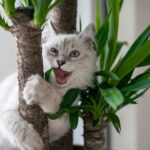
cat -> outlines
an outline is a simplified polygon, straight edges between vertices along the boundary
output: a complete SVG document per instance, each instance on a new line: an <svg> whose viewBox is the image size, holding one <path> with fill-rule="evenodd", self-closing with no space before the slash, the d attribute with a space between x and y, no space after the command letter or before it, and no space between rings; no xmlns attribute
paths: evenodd
<svg viewBox="0 0 150 150"><path fill-rule="evenodd" d="M53 70L48 82L37 74L31 76L27 81L23 91L23 96L25 100L28 105L37 104L42 108L45 113L54 113L58 111L62 98L69 89L73 88L77 88L84 89L88 86L93 86L93 75L96 70L96 64L97 58L96 53L93 49L93 42L95 42L95 28L93 24L89 24L85 29L80 35L74 34L70 34L56 35L51 38L46 39L42 46L43 50L43 60L48 62L48 63L53 69ZM19 105L18 98L18 91L17 74L14 74L4 80L0 85L0 149L3 150L43 150L43 142L40 136L35 130L31 124L24 120L20 117L18 109ZM49 120L49 127L50 143L55 141L67 133L70 128L69 119L67 113L61 117L55 120ZM49 67L44 69L46 70L50 68Z"/></svg>

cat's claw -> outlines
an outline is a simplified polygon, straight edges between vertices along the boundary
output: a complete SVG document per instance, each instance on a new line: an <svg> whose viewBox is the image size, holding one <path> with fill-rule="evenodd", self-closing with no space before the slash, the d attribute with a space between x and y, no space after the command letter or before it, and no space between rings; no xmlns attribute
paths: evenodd
<svg viewBox="0 0 150 150"><path fill-rule="evenodd" d="M42 78L38 75L31 75L33 76L29 77L24 88L23 93L23 97L27 104L29 105L38 104L38 101L39 97L38 97L40 90L40 80L42 80Z"/></svg>

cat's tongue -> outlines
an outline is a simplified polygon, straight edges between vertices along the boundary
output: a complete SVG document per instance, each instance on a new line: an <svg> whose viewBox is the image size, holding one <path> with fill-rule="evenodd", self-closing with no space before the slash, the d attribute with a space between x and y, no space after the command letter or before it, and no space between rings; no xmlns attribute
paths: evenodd
<svg viewBox="0 0 150 150"><path fill-rule="evenodd" d="M64 71L60 68L55 68L54 71L57 83L61 84L65 84L67 81L70 74L69 72Z"/></svg>

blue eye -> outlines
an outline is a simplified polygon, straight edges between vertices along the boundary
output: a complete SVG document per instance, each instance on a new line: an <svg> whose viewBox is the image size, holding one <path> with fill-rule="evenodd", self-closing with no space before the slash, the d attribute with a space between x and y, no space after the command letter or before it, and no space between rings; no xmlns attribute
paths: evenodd
<svg viewBox="0 0 150 150"><path fill-rule="evenodd" d="M56 56L57 54L58 56L58 50L55 48L51 48L49 51L51 54Z"/></svg>
<svg viewBox="0 0 150 150"><path fill-rule="evenodd" d="M72 50L74 51L70 52L69 57L75 58L80 56L80 52L77 50Z"/></svg>

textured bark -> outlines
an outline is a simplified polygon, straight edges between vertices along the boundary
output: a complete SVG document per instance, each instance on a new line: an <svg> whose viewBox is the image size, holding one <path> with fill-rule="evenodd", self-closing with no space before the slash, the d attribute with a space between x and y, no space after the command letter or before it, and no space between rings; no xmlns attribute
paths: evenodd
<svg viewBox="0 0 150 150"><path fill-rule="evenodd" d="M63 0L61 4L57 7L52 10L50 18L52 24L57 34L58 33L74 33L72 32L76 31L76 24L77 8L77 0Z"/></svg>
<svg viewBox="0 0 150 150"><path fill-rule="evenodd" d="M57 7L56 7L51 11L50 20L56 33L74 33L72 32L76 31L76 24L77 6L77 0L63 0L61 4ZM54 143L50 146L52 150L72 150L73 148L73 142L72 131L70 131L70 132L59 140Z"/></svg>
<svg viewBox="0 0 150 150"><path fill-rule="evenodd" d="M23 118L29 122L34 125L35 128L41 136L45 144L45 146L44 150L48 150L49 149L48 142L48 121L46 116L39 107L34 105L30 106L26 105L22 95L22 92L24 88L24 86L28 78L29 77L34 74L38 74L42 76L43 76L43 63L42 59L41 42L41 30L35 26L33 24L31 20L32 20L32 16L33 12L32 10L18 9L16 14L12 20L13 24L11 31L16 38L17 40L17 44L18 48L17 55L18 75L19 87L19 94L20 110L20 114Z"/></svg>
<svg viewBox="0 0 150 150"><path fill-rule="evenodd" d="M84 150L104 150L104 126L100 125L98 125L94 126L93 123L92 119L90 115L91 114L86 113L84 117Z"/></svg>

